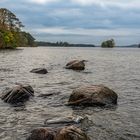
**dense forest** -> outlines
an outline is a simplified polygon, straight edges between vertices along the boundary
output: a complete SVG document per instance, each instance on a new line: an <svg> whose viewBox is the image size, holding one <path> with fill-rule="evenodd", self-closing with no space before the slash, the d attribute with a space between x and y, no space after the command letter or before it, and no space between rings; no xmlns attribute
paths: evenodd
<svg viewBox="0 0 140 140"><path fill-rule="evenodd" d="M25 32L21 30L24 26L20 20L16 17L16 15L7 9L3 8L0 8L0 49L4 49L8 48L9 49L18 47L35 46L35 42L34 42L35 40L30 33Z"/></svg>

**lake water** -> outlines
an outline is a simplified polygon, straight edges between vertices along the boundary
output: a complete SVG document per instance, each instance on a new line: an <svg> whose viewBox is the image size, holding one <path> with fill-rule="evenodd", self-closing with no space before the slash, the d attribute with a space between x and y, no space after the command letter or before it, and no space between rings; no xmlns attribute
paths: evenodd
<svg viewBox="0 0 140 140"><path fill-rule="evenodd" d="M86 133L90 136L91 140L140 140L140 49L136 48L116 48L112 49L94 48L59 48L39 47L37 48L22 48L22 50L10 51L0 51L0 90L1 94L5 88L12 87L19 83L25 84L29 84L35 89L35 97L27 102L25 108L12 107L12 106L0 100L0 140L25 140L32 129L43 126L46 119L49 119L80 115L81 116L87 116L92 122L88 128ZM89 85L91 84L103 84L114 90L118 95L118 105L113 108L88 107L86 108L73 108L65 106L72 91L75 88L82 85ZM86 64L86 68L83 72L79 72L63 69L66 63L74 59L84 59L89 61ZM45 75L34 74L29 72L32 68L44 67L48 69L49 73ZM49 94L53 92L53 95L46 98L38 97L41 94Z"/></svg>

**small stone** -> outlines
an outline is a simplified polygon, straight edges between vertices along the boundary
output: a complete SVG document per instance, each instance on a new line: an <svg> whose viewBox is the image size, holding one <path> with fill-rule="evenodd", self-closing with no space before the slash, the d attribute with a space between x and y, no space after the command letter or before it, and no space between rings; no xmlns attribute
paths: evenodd
<svg viewBox="0 0 140 140"><path fill-rule="evenodd" d="M29 72L33 73L44 74L48 73L47 69L43 68L35 68L37 69L33 69Z"/></svg>

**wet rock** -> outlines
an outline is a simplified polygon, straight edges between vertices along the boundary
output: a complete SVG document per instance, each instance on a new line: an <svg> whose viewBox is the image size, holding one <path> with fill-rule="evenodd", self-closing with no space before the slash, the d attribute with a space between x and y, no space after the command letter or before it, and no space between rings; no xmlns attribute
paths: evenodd
<svg viewBox="0 0 140 140"><path fill-rule="evenodd" d="M67 69L80 70L84 70L85 68L85 63L83 63L87 61L83 60L82 61L76 60L72 60L74 61L70 61L70 62L66 64L65 68Z"/></svg>
<svg viewBox="0 0 140 140"><path fill-rule="evenodd" d="M84 132L80 129L76 127L72 126L67 126L69 127L65 127L61 129L60 129L56 136L55 140L89 140L91 139L87 136L85 132Z"/></svg>
<svg viewBox="0 0 140 140"><path fill-rule="evenodd" d="M19 85L15 87L14 88L5 90L2 94L1 99L5 102L13 104L18 104L22 102L22 103L26 101L32 96L34 96L34 92L33 88L29 85L24 85L26 86L20 85Z"/></svg>
<svg viewBox="0 0 140 140"><path fill-rule="evenodd" d="M92 85L90 86L80 87L74 90L73 91L69 99L68 104L69 105L80 106L78 105L91 106L96 105L101 106L113 104L117 104L117 99L118 97L116 93L112 90L107 87L106 87L103 85Z"/></svg>
<svg viewBox="0 0 140 140"><path fill-rule="evenodd" d="M25 140L90 140L90 138L80 129L76 127L72 126L67 126L69 127L60 128L56 130L57 129L42 128L36 129L31 132L31 135Z"/></svg>
<svg viewBox="0 0 140 140"><path fill-rule="evenodd" d="M33 73L44 74L48 73L47 69L43 68L35 68L37 69L33 69L29 72Z"/></svg>
<svg viewBox="0 0 140 140"><path fill-rule="evenodd" d="M47 128L39 128L34 130L30 133L32 134L25 140L54 140L55 134L56 133L52 130Z"/></svg>

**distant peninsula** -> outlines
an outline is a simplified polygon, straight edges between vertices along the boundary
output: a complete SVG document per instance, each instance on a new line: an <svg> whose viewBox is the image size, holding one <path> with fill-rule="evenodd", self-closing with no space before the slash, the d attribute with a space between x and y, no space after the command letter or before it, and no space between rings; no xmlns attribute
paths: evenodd
<svg viewBox="0 0 140 140"><path fill-rule="evenodd" d="M50 42L36 41L36 45L39 46L52 47L97 47L95 45L91 44L73 44L66 42L60 42L62 41L54 43Z"/></svg>
<svg viewBox="0 0 140 140"><path fill-rule="evenodd" d="M120 46L117 47L128 48L140 48L140 44L134 44L132 45Z"/></svg>

